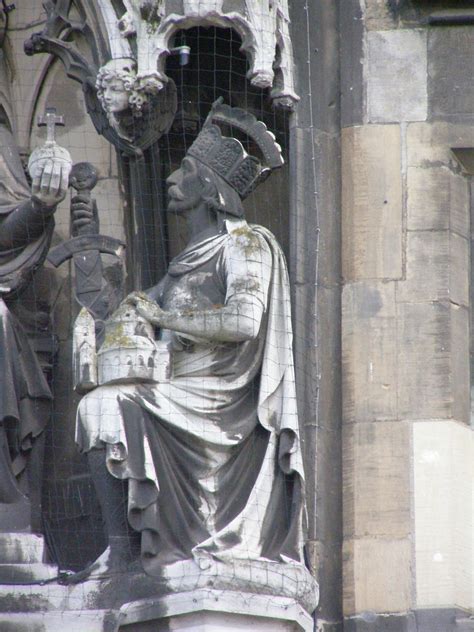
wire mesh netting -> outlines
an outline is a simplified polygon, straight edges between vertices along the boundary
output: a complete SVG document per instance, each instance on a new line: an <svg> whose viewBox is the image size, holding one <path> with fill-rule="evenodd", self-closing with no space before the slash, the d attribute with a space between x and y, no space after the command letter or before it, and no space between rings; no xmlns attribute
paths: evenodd
<svg viewBox="0 0 474 632"><path fill-rule="evenodd" d="M167 132L137 155L117 150L94 130L79 83L70 81L59 62L18 56L21 38L45 22L41 12L21 7L9 27L10 47L3 59L1 127L5 130L3 147L23 160L23 167L4 158L5 180L12 178L2 201L1 254L9 271L3 286L6 324L7 390L13 406L3 426L4 459L21 491L30 499L14 519L46 537L48 561L62 572L88 572L76 581L145 569L150 577L160 578L164 566L195 560L197 577L215 562L228 565L238 577L240 560L304 566L302 530L305 517L303 498L302 433L299 440L293 365L292 310L296 333L316 315L295 311L284 259L291 260L290 278L297 279L299 264L309 259L316 263L319 236L316 229L311 252L298 251L292 215L295 169L290 160L290 112L274 106L268 90L254 87L249 80L249 64L239 36L230 28L196 26L175 32L172 47L191 49L185 64L179 54L167 57L166 74L176 87L177 108ZM69 150L74 163L89 161L99 170L96 186L73 187L61 201L61 180L34 182L25 167L32 148L44 144L45 135L34 122L50 106L65 117L65 127L55 129L57 143ZM221 120L219 136L196 158L197 147L207 116L218 99L261 120L275 138ZM283 156L284 164L247 196L241 191L267 159L261 138ZM133 136L133 124L146 129L146 106L140 122L127 114L115 116L104 92L125 90L109 76L102 87L110 124L118 121ZM314 372L315 338L297 341L297 374ZM217 165L210 156L223 137L239 139L239 156L224 146ZM46 260L49 249L75 240L57 268ZM125 254L112 252L93 240L99 235L125 242ZM85 57L93 59L87 39L78 35L69 38ZM272 581L262 582L256 569L250 580L255 591L267 592ZM97 319L91 330L86 321L75 320L84 304ZM189 566L183 565L181 587L190 590ZM90 385L73 388L85 368ZM231 180L232 170L246 163L238 179ZM35 259L24 275L26 253ZM15 271L21 271L15 288L9 285ZM55 203L43 203L55 188ZM317 383L311 393L298 391L314 401ZM81 4L71 10L81 17Z"/></svg>

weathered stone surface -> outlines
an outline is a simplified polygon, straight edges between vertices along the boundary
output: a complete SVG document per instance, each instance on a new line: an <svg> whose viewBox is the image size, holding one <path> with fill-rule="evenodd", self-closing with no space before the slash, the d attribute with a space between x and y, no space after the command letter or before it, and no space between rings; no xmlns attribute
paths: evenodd
<svg viewBox="0 0 474 632"><path fill-rule="evenodd" d="M198 632L218 632L225 629L234 632L242 630L253 629L265 632L313 632L313 620L303 609L290 599L276 598L255 594L250 597L241 592L219 591L208 589L202 589L189 592L178 593L160 598L141 600L125 604L121 609L121 631L137 632L148 631L147 622L153 621L154 625L149 629L159 632L175 631L184 632L191 630Z"/></svg>
<svg viewBox="0 0 474 632"><path fill-rule="evenodd" d="M410 609L412 602L412 573L411 544L410 539L365 538L345 541L343 552L344 566L344 612L345 616L367 611L379 612L403 613Z"/></svg>
<svg viewBox="0 0 474 632"><path fill-rule="evenodd" d="M395 284L361 282L348 285L343 289L342 308L343 320L342 343L343 371L343 409L345 422L361 422L375 420L397 418L397 368Z"/></svg>
<svg viewBox="0 0 474 632"><path fill-rule="evenodd" d="M448 303L399 303L397 309L398 367L398 415L403 419L453 418L467 422L469 418L469 330L467 309Z"/></svg>
<svg viewBox="0 0 474 632"><path fill-rule="evenodd" d="M393 1L390 3L385 0L365 0L365 13L364 17L367 30L381 29L379 30L390 29L396 27L395 14L392 10Z"/></svg>
<svg viewBox="0 0 474 632"><path fill-rule="evenodd" d="M10 564L0 563L0 584L33 584L41 582L47 582L55 579L58 575L58 568L52 564L34 563L28 563Z"/></svg>
<svg viewBox="0 0 474 632"><path fill-rule="evenodd" d="M316 623L318 632L343 632L343 622L337 622L324 620L316 616Z"/></svg>
<svg viewBox="0 0 474 632"><path fill-rule="evenodd" d="M362 613L357 616L346 619L344 623L344 632L472 632L473 622L468 613L456 608L441 608L436 608L417 610L402 615L392 614L385 614L379 615L372 612Z"/></svg>
<svg viewBox="0 0 474 632"><path fill-rule="evenodd" d="M367 36L367 105L369 122L424 121L427 115L427 72L426 31L405 30L369 32Z"/></svg>
<svg viewBox="0 0 474 632"><path fill-rule="evenodd" d="M341 126L344 127L362 124L364 119L364 92L363 69L364 23L360 0L345 0L344 10L340 11L341 31L340 45L341 49Z"/></svg>
<svg viewBox="0 0 474 632"><path fill-rule="evenodd" d="M407 422L395 422L347 424L344 429L343 485L344 495L344 533L346 537L384 536L401 537L408 537L411 529L410 510L410 443L411 427Z"/></svg>
<svg viewBox="0 0 474 632"><path fill-rule="evenodd" d="M291 229L289 237L291 272L295 283L312 282L316 271L316 253L319 246L319 262L317 268L320 284L327 286L340 284L340 180L339 173L332 168L340 162L340 144L338 136L305 128L295 128L291 131L293 155L289 158L292 163L290 178L294 177L292 191L294 212L290 215ZM261 220L262 207L256 213L256 222L269 226ZM306 159L308 155L314 156L314 161ZM262 205L266 204L268 196L262 199ZM277 236L276 230L271 231ZM279 222L281 231L281 217ZM318 244L318 230L320 231ZM269 215L273 214L270 208Z"/></svg>
<svg viewBox="0 0 474 632"><path fill-rule="evenodd" d="M107 628L108 611L89 611L79 610L77 611L49 613L36 612L32 613L0 613L0 628L6 632L64 632L64 630L71 632L102 632Z"/></svg>
<svg viewBox="0 0 474 632"><path fill-rule="evenodd" d="M474 86L472 79L474 72L474 57L472 53L474 42L474 34L471 26L448 28L431 28L428 33L428 62L429 84L429 110L431 116L448 119L465 118L472 120L473 116Z"/></svg>
<svg viewBox="0 0 474 632"><path fill-rule="evenodd" d="M417 632L472 632L474 625L473 619L469 612L455 607L439 607L437 608L429 608L416 610L415 613L417 625Z"/></svg>
<svg viewBox="0 0 474 632"><path fill-rule="evenodd" d="M338 11L335 3L311 3L307 5L296 2L290 2L288 7L290 18L290 31L294 54L295 66L298 70L295 76L296 91L301 98L294 116L299 127L310 127L313 123L317 130L339 134L339 110L338 105L340 85L338 80L339 59L338 48L340 44L338 25ZM355 5L358 0L351 0ZM233 6L229 3L229 9Z"/></svg>
<svg viewBox="0 0 474 632"><path fill-rule="evenodd" d="M455 623L456 628L455 632L472 632L473 628L473 617L471 612L461 612L463 613L456 612L456 609L453 609L458 616L456 616Z"/></svg>
<svg viewBox="0 0 474 632"><path fill-rule="evenodd" d="M431 231L408 231L406 240L406 280L397 282L397 302L406 302L449 301L468 307L469 302L469 245L468 240L448 230L440 231Z"/></svg>
<svg viewBox="0 0 474 632"><path fill-rule="evenodd" d="M474 580L472 565L467 562L473 559L473 543L472 484L474 477L474 434L471 428L452 421L426 421L413 424L414 502L417 608L437 607L441 604L455 604L468 610L474 606L472 588Z"/></svg>
<svg viewBox="0 0 474 632"><path fill-rule="evenodd" d="M430 168L416 167L409 167L407 171L407 230L439 230L450 229L465 237L469 237L469 183L467 178L462 175L454 173L446 167L434 167Z"/></svg>
<svg viewBox="0 0 474 632"><path fill-rule="evenodd" d="M340 358L340 323L335 316L340 310L340 291L336 289L318 288L319 305L325 305L325 309L319 312L319 331L318 348L313 350L319 354L318 366L321 376L319 382L309 380L307 365L305 369L308 389L308 415L300 409L301 420L310 420L313 425L305 425L305 451L306 463L314 463L307 469L307 497L309 516L309 530L316 542L313 548L317 553L317 563L314 567L315 576L324 579L324 586L321 591L320 602L326 604L323 616L336 620L339 614L338 604L334 601L341 579L342 504L340 500L342 492L341 409L341 379L339 362L335 362L333 358ZM319 386L319 404L316 411L314 405L316 392L315 386ZM311 357L306 355L307 363L311 361Z"/></svg>
<svg viewBox="0 0 474 632"><path fill-rule="evenodd" d="M431 123L412 123L407 126L407 142L406 161L408 167L436 167L449 166L454 172L458 167L458 162L451 151L452 148L461 147L474 147L474 126L465 124L450 123L439 121Z"/></svg>
<svg viewBox="0 0 474 632"><path fill-rule="evenodd" d="M337 587L342 575L342 541L325 543L321 542L312 543L308 549L311 564L315 564L314 569L316 579L320 578L324 579L321 586L320 603L330 604L330 599L336 597L341 597L343 591L338 591ZM331 608L326 607L326 614L322 613L319 605L315 615L319 618L324 618L327 623L327 632L336 632L328 623L337 621L339 612L333 605ZM338 600L340 606L342 600ZM321 630L326 630L323 626Z"/></svg>
<svg viewBox="0 0 474 632"><path fill-rule="evenodd" d="M304 283L315 284L315 268L313 258L315 246L315 237L317 229L317 199L314 166L311 161L306 160L307 151L313 153L311 129L296 127L290 130L291 146L292 154L289 159L293 166L293 185L290 190L291 196L291 205L294 210L290 217L289 269L293 285L299 285Z"/></svg>
<svg viewBox="0 0 474 632"><path fill-rule="evenodd" d="M385 614L381 615L372 612L368 612L345 620L344 625L344 632L420 632L416 626L415 615L411 613L400 615L390 615Z"/></svg>
<svg viewBox="0 0 474 632"><path fill-rule="evenodd" d="M335 171L329 166L340 163L340 137L319 132L316 137L315 148L316 174L316 187L317 195L315 200L320 209L319 218L320 239L319 243L318 284L326 287L339 287L341 278L341 258L340 254L341 226L341 184L339 171Z"/></svg>
<svg viewBox="0 0 474 632"><path fill-rule="evenodd" d="M366 126L344 129L342 133L342 197L343 277L347 280L358 280L374 278L383 279L402 278L402 196L400 130L398 125L366 125Z"/></svg>
<svg viewBox="0 0 474 632"><path fill-rule="evenodd" d="M316 575L325 577L317 613L325 621L339 621L341 616L342 570L341 551L342 509L341 494L341 432L340 305L340 208L340 134L326 132L339 126L337 101L332 98L333 81L327 76L336 77L338 60L333 48L334 36L331 32L331 15L336 7L331 3L319 3L310 7L311 53L311 77L305 72L299 73L297 90L303 99L295 117L295 127L290 127L290 186L291 204L289 242L296 380L300 420L304 423L304 462L310 464L306 471L309 545L307 549ZM306 14L301 3L291 3L290 10L296 34L306 27ZM295 37L292 42L301 67L305 67L308 56L307 43L300 37ZM318 326L314 326L315 320L307 315L318 313ZM328 632L335 632L336 626L327 625ZM319 251L319 263L315 262L317 247ZM313 84L309 86L303 83L310 78ZM310 129L312 119L317 129ZM319 229L320 235L319 246L316 241Z"/></svg>
<svg viewBox="0 0 474 632"><path fill-rule="evenodd" d="M45 555L45 546L44 537L30 533L0 533L0 559L2 564L26 564L43 563Z"/></svg>

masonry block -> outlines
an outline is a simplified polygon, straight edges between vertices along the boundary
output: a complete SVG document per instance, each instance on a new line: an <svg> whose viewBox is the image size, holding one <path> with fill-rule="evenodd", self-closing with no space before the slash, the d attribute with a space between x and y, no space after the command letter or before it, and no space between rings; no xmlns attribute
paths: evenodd
<svg viewBox="0 0 474 632"><path fill-rule="evenodd" d="M397 352L399 369L398 374L398 415L403 419L453 418L467 423L469 419L470 402L469 349L469 316L467 308L448 303L397 303Z"/></svg>
<svg viewBox="0 0 474 632"><path fill-rule="evenodd" d="M467 562L473 559L474 552L472 502L472 482L474 478L474 434L471 428L453 421L425 421L413 423L414 502L417 599L417 607L422 608L438 607L442 604L455 604L468 611L474 606L472 588L474 584L473 566Z"/></svg>
<svg viewBox="0 0 474 632"><path fill-rule="evenodd" d="M472 118L472 104L474 100L474 86L472 79L474 72L474 57L472 53L474 45L474 34L471 26L467 25L462 27L448 28L434 28L429 30L428 35L429 111L432 116L450 119L464 117Z"/></svg>
<svg viewBox="0 0 474 632"><path fill-rule="evenodd" d="M455 171L459 168L459 164L452 152L452 148L459 148L474 147L474 126L468 124L452 123L441 121L436 121L431 123L412 123L408 125L407 130L406 143L407 147L406 156L407 167L439 168L445 166Z"/></svg>
<svg viewBox="0 0 474 632"><path fill-rule="evenodd" d="M442 231L411 231L407 232L406 251L406 280L397 283L397 302L417 302L450 301L468 308L469 302L469 243L467 239L447 230Z"/></svg>
<svg viewBox="0 0 474 632"><path fill-rule="evenodd" d="M344 496L344 537L365 537L369 536L392 537L408 537L411 529L410 518L410 439L411 429L409 423L399 421L347 424L344 428L343 484Z"/></svg>
<svg viewBox="0 0 474 632"><path fill-rule="evenodd" d="M365 26L367 30L386 30L396 28L396 17L393 12L392 8L386 0L365 0L364 5Z"/></svg>
<svg viewBox="0 0 474 632"><path fill-rule="evenodd" d="M389 615L385 614L378 615L372 612L366 612L354 617L347 618L344 622L344 632L423 632L417 627L414 613ZM429 632L435 632L430 629ZM442 632L449 632L447 630Z"/></svg>
<svg viewBox="0 0 474 632"><path fill-rule="evenodd" d="M344 542L343 552L344 570L343 574L344 590L344 615L348 616L366 611L395 613L409 610L413 600L413 571L411 555L411 543L409 539L364 538Z"/></svg>
<svg viewBox="0 0 474 632"><path fill-rule="evenodd" d="M360 282L345 286L343 290L342 303L343 326L342 333L343 382L343 411L345 423L397 418L397 367L395 283Z"/></svg>
<svg viewBox="0 0 474 632"><path fill-rule="evenodd" d="M368 118L370 122L396 122L425 120L427 116L427 54L426 31L406 29L387 31L372 31L367 34L367 100Z"/></svg>
<svg viewBox="0 0 474 632"><path fill-rule="evenodd" d="M342 133L342 197L343 277L347 280L378 279L396 279L402 277L402 192L400 130L398 125L368 125L344 129Z"/></svg>
<svg viewBox="0 0 474 632"><path fill-rule="evenodd" d="M445 230L449 229L464 237L469 237L469 201L470 196L468 179L463 175L452 172L449 168L441 166L428 168L420 167L411 167L407 169L407 230Z"/></svg>

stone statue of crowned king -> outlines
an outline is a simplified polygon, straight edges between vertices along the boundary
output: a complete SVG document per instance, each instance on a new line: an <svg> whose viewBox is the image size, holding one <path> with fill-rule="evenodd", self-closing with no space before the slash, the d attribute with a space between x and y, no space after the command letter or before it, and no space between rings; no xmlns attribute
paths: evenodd
<svg viewBox="0 0 474 632"><path fill-rule="evenodd" d="M168 212L184 216L189 229L189 243L171 262L164 278L147 292L132 292L106 324L105 339L98 356L98 386L82 397L77 414L76 441L81 451L86 452L107 527L109 547L86 571L89 577L132 568L139 558L147 574L157 577L181 567L181 581L195 567L201 575L217 563L236 569L240 566L280 570L311 582L303 561L304 523L304 477L298 426L292 348L291 307L287 269L281 248L267 228L245 222L242 200L283 161L279 145L263 123L243 110L216 102L199 134L177 170L168 177ZM158 349L169 351L168 370L157 374L154 363L165 356ZM223 135L230 128L232 136Z"/></svg>

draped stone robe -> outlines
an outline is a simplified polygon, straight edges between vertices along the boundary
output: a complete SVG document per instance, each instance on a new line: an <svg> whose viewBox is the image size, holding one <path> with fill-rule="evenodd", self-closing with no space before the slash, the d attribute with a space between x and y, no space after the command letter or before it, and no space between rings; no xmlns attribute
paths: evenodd
<svg viewBox="0 0 474 632"><path fill-rule="evenodd" d="M303 476L296 407L292 347L289 287L285 259L274 237L264 227L247 225L243 220L227 220L224 232L185 249L170 265L166 277L149 293L164 309L189 313L229 306L242 300L265 309L257 338L238 342L218 342L205 335L196 337L163 330L160 337L173 341L171 380L157 384L103 385L82 398L78 411L76 439L81 451L106 446L108 471L115 477L128 480L128 516L131 526L142 533L142 561L147 572L159 576L161 565L192 558L202 565L209 556L219 560L245 559L249 560L302 561Z"/></svg>
<svg viewBox="0 0 474 632"><path fill-rule="evenodd" d="M49 419L51 393L37 358L28 339L28 330L35 330L37 314L36 308L44 297L39 296L34 280L34 274L41 265L48 252L54 225L54 219L47 220L43 231L38 237L23 245L0 250L0 370L2 374L0 381L0 503L12 503L22 498L23 492L18 485L18 479L24 470L34 439L40 435ZM0 126L0 232L2 228L2 220L23 205L30 203L30 192L12 135L5 127ZM42 315L46 329L49 322L49 316L45 311Z"/></svg>

